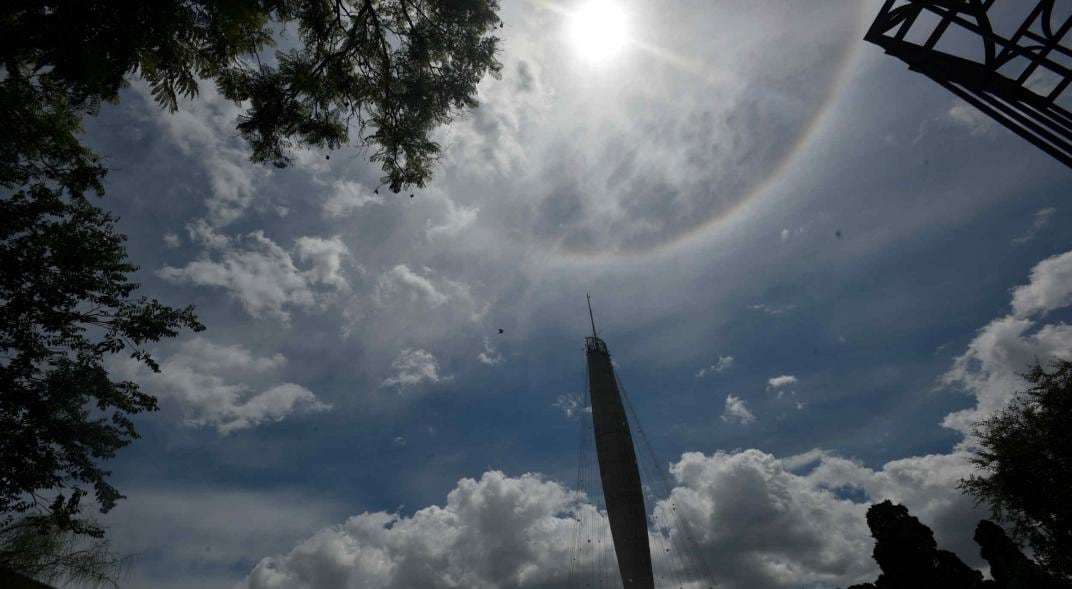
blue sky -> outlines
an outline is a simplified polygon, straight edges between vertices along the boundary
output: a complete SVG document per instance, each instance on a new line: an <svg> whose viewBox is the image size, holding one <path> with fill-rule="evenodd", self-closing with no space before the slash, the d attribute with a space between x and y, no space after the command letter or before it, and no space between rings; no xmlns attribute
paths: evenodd
<svg viewBox="0 0 1072 589"><path fill-rule="evenodd" d="M239 111L207 86L175 116L158 110L138 83L87 125L88 138L112 166L104 206L119 215L144 293L176 305L195 304L208 330L157 346L164 373L151 377L120 358L112 366L161 398L161 412L137 419L143 437L112 462L114 482L129 498L106 517L117 549L137 553L128 581L131 587L255 587L556 586L555 553L521 532L539 528L551 547L575 476L577 413L562 410L584 390L585 292L592 294L597 323L658 454L680 466L678 485L710 500L690 506L719 581L728 587L843 586L875 576L863 513L871 501L901 500L934 529L940 542L977 564L969 533L981 514L952 487L969 470L964 423L1000 407L1027 361L1069 355L1072 272L1068 169L860 39L879 3L743 1L622 3L633 41L606 61L589 61L568 37L570 4L503 3L503 76L480 85L481 108L436 135L445 152L430 186L409 194L374 193L380 173L361 149L299 152L295 166L281 171L252 165L232 126ZM522 496L541 506L530 519L485 528L489 509ZM450 544L518 543L516 562ZM730 517L747 500L771 525ZM799 542L759 535L764 530L799 530ZM746 496L726 481L742 477L757 484Z"/></svg>

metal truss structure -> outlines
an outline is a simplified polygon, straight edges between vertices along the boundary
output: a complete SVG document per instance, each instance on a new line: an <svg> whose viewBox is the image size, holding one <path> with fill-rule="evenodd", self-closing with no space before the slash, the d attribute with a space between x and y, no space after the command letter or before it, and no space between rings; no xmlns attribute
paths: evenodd
<svg viewBox="0 0 1072 589"><path fill-rule="evenodd" d="M1055 0L1041 0L1034 4L1025 0L1014 0L1014 10L1031 9L1017 29L1008 37L995 32L989 12L996 0L887 0L864 38L908 64L910 70L922 73L1066 165L1072 168L1072 113L1060 104L1062 94L1072 82L1072 48L1062 42L1072 25L1072 14L1059 24L1054 23ZM944 38L955 36L954 42L965 39L963 32L974 38L972 52L978 59L963 57L936 48ZM908 37L925 40L913 43Z"/></svg>

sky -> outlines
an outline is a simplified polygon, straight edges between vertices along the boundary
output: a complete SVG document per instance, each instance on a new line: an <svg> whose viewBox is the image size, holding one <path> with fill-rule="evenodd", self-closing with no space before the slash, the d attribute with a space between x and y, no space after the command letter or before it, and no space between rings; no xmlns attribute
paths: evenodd
<svg viewBox="0 0 1072 589"><path fill-rule="evenodd" d="M876 577L864 515L869 504L887 499L904 504L968 564L983 566L970 534L985 512L959 493L955 483L972 472L970 424L1004 406L1032 360L1072 359L1072 244L1069 170L862 38L879 2L759 0L614 1L629 38L607 56L579 42L574 30L580 3L503 0L502 77L481 82L478 109L434 134L444 152L428 187L398 195L377 188L380 172L362 148L298 151L294 166L280 170L253 164L233 125L240 110L206 85L174 115L160 110L139 81L86 125L87 139L111 166L103 206L119 217L143 293L173 305L194 304L207 329L153 346L163 372L154 375L121 357L110 366L160 399L161 411L136 418L141 438L110 462L113 483L128 497L103 518L116 549L133 556L125 585L134 588L561 587L573 510L588 500L575 494L578 422L584 417L584 338L589 332L585 293L592 295L596 323L655 451L671 470L675 504L692 523L715 580L724 588L842 587ZM997 2L1002 15L1018 4Z"/></svg>

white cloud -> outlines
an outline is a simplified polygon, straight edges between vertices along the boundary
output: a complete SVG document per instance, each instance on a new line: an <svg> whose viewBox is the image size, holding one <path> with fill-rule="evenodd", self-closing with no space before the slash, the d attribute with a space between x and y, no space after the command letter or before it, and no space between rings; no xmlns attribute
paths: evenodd
<svg viewBox="0 0 1072 589"><path fill-rule="evenodd" d="M767 315L774 316L779 316L795 310L796 306L792 304L780 305L754 304L749 306L749 309L761 312Z"/></svg>
<svg viewBox="0 0 1072 589"><path fill-rule="evenodd" d="M581 400L580 396L572 394L565 394L558 396L552 406L561 410L567 418L573 417L581 407ZM583 411L588 411L589 407L585 407Z"/></svg>
<svg viewBox="0 0 1072 589"><path fill-rule="evenodd" d="M1026 317L1037 314L1045 314L1050 311L1072 305L1072 251L1042 260L1032 269L1029 284L1015 289L1013 293L1012 307L1015 315L1019 317Z"/></svg>
<svg viewBox="0 0 1072 589"><path fill-rule="evenodd" d="M971 468L963 455L929 456L890 462L877 471L819 450L781 460L758 450L714 454L686 453L671 468L675 483L670 495L657 502L652 513L665 531L680 535L680 521L687 521L718 586L728 589L786 589L804 586L844 586L874 578L877 572L870 556L873 545L864 516L869 503L889 499L907 505L924 523L934 528L939 543L960 553L971 544L971 530L980 515L954 485ZM529 474L514 478L491 470L478 479L461 479L442 506L428 506L407 517L383 512L367 512L316 533L286 553L262 559L244 581L247 589L286 587L309 589L374 587L378 589L478 587L489 589L527 587L551 589L566 584L577 520L601 523L590 503L560 484ZM679 559L661 557L658 537L652 535L656 569L667 576L687 575ZM594 565L579 551L581 571ZM857 489L856 501L838 491L847 488ZM963 534L963 543L951 542L953 534Z"/></svg>
<svg viewBox="0 0 1072 589"><path fill-rule="evenodd" d="M723 412L720 417L723 422L730 423L736 423L746 425L755 422L755 417L748 408L745 401L733 395L727 395Z"/></svg>
<svg viewBox="0 0 1072 589"><path fill-rule="evenodd" d="M161 373L153 373L132 359L125 359L117 363L120 372L143 385L147 392L175 401L186 414L185 424L192 426L212 426L224 434L272 421L280 421L291 414L326 411L331 409L330 405L320 402L310 390L302 386L287 382L268 384L259 393L239 379L263 380L266 375L284 366L286 362L281 353L261 358L240 345L222 346L199 336L182 343L175 353L160 361Z"/></svg>
<svg viewBox="0 0 1072 589"><path fill-rule="evenodd" d="M413 271L407 265L399 264L379 276L373 297L381 305L388 305L401 297L411 302L424 301L428 306L437 307L442 305L450 300L450 296L438 287L432 280Z"/></svg>
<svg viewBox="0 0 1072 589"><path fill-rule="evenodd" d="M941 379L944 384L960 387L974 395L977 402L976 407L955 412L946 416L942 425L966 434L971 431L973 423L982 420L1003 408L1012 398L1014 392L1025 388L1025 382L1021 376L1036 360L1045 364L1056 358L1072 360L1072 326L1064 324L1047 325L1037 329L1033 321L1012 316L993 321L979 332L965 353L956 359L953 366Z"/></svg>
<svg viewBox="0 0 1072 589"><path fill-rule="evenodd" d="M348 215L354 210L373 204L378 205L384 202L380 195L375 194L360 183L348 181L338 181L333 186L332 193L324 203L322 208L325 216L330 217L342 217Z"/></svg>
<svg viewBox="0 0 1072 589"><path fill-rule="evenodd" d="M343 260L349 257L350 252L339 236L335 236L330 239L325 239L313 237L302 237L296 240L294 249L299 259L304 262L311 262L313 266L307 273L312 282L328 285L340 290L345 290L350 287L342 271Z"/></svg>
<svg viewBox="0 0 1072 589"><path fill-rule="evenodd" d="M213 83L200 83L197 98L183 101L176 113L161 112L159 108L153 108L153 112L159 112L158 121L168 138L187 156L199 157L213 192L205 202L208 209L207 221L214 227L221 227L234 221L253 205L255 197L254 185L270 176L271 172L267 167L250 163L248 146L235 134L234 124L242 108L220 95ZM139 81L132 85L149 103L153 103L149 85Z"/></svg>
<svg viewBox="0 0 1072 589"><path fill-rule="evenodd" d="M429 220L426 233L429 238L433 238L440 235L449 236L456 236L469 227L475 222L479 213L479 207L467 207L458 205L448 198L446 199L447 207L447 212L441 224L433 225Z"/></svg>
<svg viewBox="0 0 1072 589"><path fill-rule="evenodd" d="M776 399L783 399L787 393L792 396L796 396L796 392L788 388L797 384L798 380L795 376L789 375L782 375L768 379L767 391L776 392ZM799 411L804 408L804 404L799 401L795 401L796 407Z"/></svg>
<svg viewBox="0 0 1072 589"><path fill-rule="evenodd" d="M1049 207L1041 209L1034 214L1032 225L1024 234L1011 240L1012 245L1021 245L1030 241L1035 238L1042 229L1049 223L1056 212L1055 208Z"/></svg>
<svg viewBox="0 0 1072 589"><path fill-rule="evenodd" d="M699 453L686 453L670 468L678 484L668 500L660 502L655 511L659 521L673 521L676 516L689 522L719 586L730 588L760 588L846 585L865 579L873 569L869 559L871 544L864 517L866 505L839 498L834 493L804 476L791 473L773 456L754 449L736 453L717 453L709 457Z"/></svg>
<svg viewBox="0 0 1072 589"><path fill-rule="evenodd" d="M180 268L165 266L156 272L160 277L172 282L224 288L254 317L268 314L288 321L290 316L287 307L312 308L323 302L329 295L317 286L326 286L336 291L347 289L347 282L342 273L342 260L349 255L347 248L338 237L327 239L304 237L297 240L294 250L300 260L313 264L308 270L299 269L295 264L292 254L258 231L236 238L222 236L202 226L191 227L215 254L206 251L201 259L193 261Z"/></svg>
<svg viewBox="0 0 1072 589"><path fill-rule="evenodd" d="M782 375L780 376L769 378L767 389L770 390L775 390L784 388L798 383L798 379L794 376L790 375Z"/></svg>
<svg viewBox="0 0 1072 589"><path fill-rule="evenodd" d="M974 107L963 101L957 100L951 108L946 112L946 118L951 121L967 129L973 135L982 135L987 133L994 129L996 124L990 117L984 114Z"/></svg>
<svg viewBox="0 0 1072 589"><path fill-rule="evenodd" d="M490 366L495 366L501 364L504 360L501 354L492 346L491 346L489 338L485 337L483 341L483 351L478 354L477 359L483 364Z"/></svg>
<svg viewBox="0 0 1072 589"><path fill-rule="evenodd" d="M780 238L782 242L788 241L791 235L789 229L784 227L780 233Z"/></svg>
<svg viewBox="0 0 1072 589"><path fill-rule="evenodd" d="M293 588L297 589L358 588L398 589L419 587L429 589L467 587L551 587L565 582L574 520L569 516L577 504L577 496L562 486L531 474L513 478L492 470L477 480L465 478L449 493L445 507L429 506L408 517L382 512L368 512L349 518L343 524L323 529L286 554L262 559L243 583L247 589Z"/></svg>
<svg viewBox="0 0 1072 589"><path fill-rule="evenodd" d="M471 172L485 176L500 176L515 172L527 162L531 147L526 145L524 135L527 126L539 122L552 103L554 92L544 81L546 77L539 61L520 57L533 49L520 36L505 42L509 45L524 45L504 51L505 63L503 79L485 78L478 86L479 107L464 119L437 129L437 142L452 145L445 156L449 161L458 163Z"/></svg>
<svg viewBox="0 0 1072 589"><path fill-rule="evenodd" d="M955 412L946 416L942 425L968 435L973 424L999 411L1012 399L1014 392L1024 389L1026 384L1021 375L1036 361L1046 364L1058 358L1072 360L1072 326L1062 323L1038 326L1037 317L1072 304L1072 251L1042 261L1032 269L1030 283L1013 290L1011 315L993 320L979 331L964 353L955 360L953 366L942 376L942 383L962 388L976 397L976 407ZM962 445L970 446L973 441L969 436Z"/></svg>
<svg viewBox="0 0 1072 589"><path fill-rule="evenodd" d="M714 373L721 373L731 368L735 362L735 358L732 356L719 356L718 360L710 366L707 367L700 370L696 373L696 378L701 378Z"/></svg>
<svg viewBox="0 0 1072 589"><path fill-rule="evenodd" d="M230 237L217 231L207 220L199 218L187 223L186 228L190 239L208 249L218 249L227 247L232 241Z"/></svg>
<svg viewBox="0 0 1072 589"><path fill-rule="evenodd" d="M172 249L179 247L181 244L181 240L177 233L169 232L164 234L162 238L164 243L165 247Z"/></svg>
<svg viewBox="0 0 1072 589"><path fill-rule="evenodd" d="M393 386L401 390L426 382L437 383L444 381L449 381L452 377L440 375L438 362L434 355L422 349L411 349L407 348L402 350L392 364L395 374L385 379L380 386L389 387Z"/></svg>
<svg viewBox="0 0 1072 589"><path fill-rule="evenodd" d="M971 498L961 492L957 485L960 480L976 472L970 461L972 454L962 451L904 458L888 462L879 470L870 469L857 462L820 451L813 451L800 462L817 459L818 463L807 476L810 482L818 487L835 490L845 488L863 492L871 503L887 499L906 505L915 516L932 528L939 546L954 551L966 562L981 565L978 548L972 540L973 530L978 521L989 516L985 506L976 506Z"/></svg>

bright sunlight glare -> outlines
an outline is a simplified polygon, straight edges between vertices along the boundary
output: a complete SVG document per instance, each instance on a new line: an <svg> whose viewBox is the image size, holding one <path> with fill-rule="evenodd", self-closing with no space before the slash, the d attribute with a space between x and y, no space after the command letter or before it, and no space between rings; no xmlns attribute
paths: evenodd
<svg viewBox="0 0 1072 589"><path fill-rule="evenodd" d="M626 18L621 8L607 0L591 0L579 8L572 16L570 24L570 34L579 51L588 59L594 61L603 61L615 54L623 47L626 41Z"/></svg>

